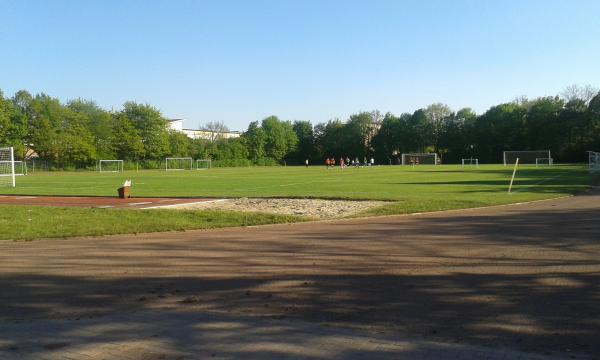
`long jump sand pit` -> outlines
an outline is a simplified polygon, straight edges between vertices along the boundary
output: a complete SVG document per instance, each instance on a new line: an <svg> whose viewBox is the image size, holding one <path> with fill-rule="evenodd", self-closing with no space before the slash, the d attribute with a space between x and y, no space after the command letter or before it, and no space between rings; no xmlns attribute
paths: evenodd
<svg viewBox="0 0 600 360"><path fill-rule="evenodd" d="M154 334L149 339L163 349L182 350L202 336L201 314L214 313L281 321L288 328L295 323L319 324L333 330L338 327L352 328L383 336L398 334L451 344L473 344L489 347L505 347L536 354L556 354L579 358L600 358L600 221L600 197L596 192L580 196L518 205L427 214L228 229L87 238L0 243L0 325L21 322L22 327L42 327L44 319L65 320L63 328L52 333L53 339L81 339L101 325L103 329L117 328L130 335L125 329L146 326L132 318L117 324L113 318L121 314L174 312L184 314L190 325L184 335L166 332ZM230 358L244 354L245 350L218 337L223 343L216 357ZM19 342L33 341L24 334L9 333L14 355L28 346ZM286 342L282 332L273 332L254 346ZM112 339L93 338L88 346L100 346L118 341L120 333L112 331ZM380 356L400 357L374 346L369 358ZM76 323L94 317L94 329ZM284 358L284 352L264 352L264 356ZM11 350L0 350L0 355L9 354ZM242 325L228 324L229 329Z"/></svg>
<svg viewBox="0 0 600 360"><path fill-rule="evenodd" d="M191 203L185 203L168 206L167 208L187 210L192 209L198 210L207 209L215 209L235 211L252 211L290 215L303 216L316 219L326 219L339 218L356 214L369 209L387 204L389 202L379 201L361 201L339 200L310 199L266 198L236 198L234 199L222 199L214 201L210 201Z"/></svg>

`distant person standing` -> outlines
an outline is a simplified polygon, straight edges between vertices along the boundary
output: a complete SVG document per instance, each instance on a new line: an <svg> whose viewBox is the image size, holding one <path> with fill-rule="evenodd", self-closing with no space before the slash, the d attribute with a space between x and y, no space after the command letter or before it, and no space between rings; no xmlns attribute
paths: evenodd
<svg viewBox="0 0 600 360"><path fill-rule="evenodd" d="M330 165L330 158L326 158L325 160L326 168L329 169Z"/></svg>
<svg viewBox="0 0 600 360"><path fill-rule="evenodd" d="M307 158L305 161L305 166L307 169L309 165L309 161Z"/></svg>
<svg viewBox="0 0 600 360"><path fill-rule="evenodd" d="M374 166L374 159L373 156L370 160L370 166Z"/></svg>
<svg viewBox="0 0 600 360"><path fill-rule="evenodd" d="M344 167L344 159L342 156L340 159L339 165L340 163L340 168L343 169Z"/></svg>

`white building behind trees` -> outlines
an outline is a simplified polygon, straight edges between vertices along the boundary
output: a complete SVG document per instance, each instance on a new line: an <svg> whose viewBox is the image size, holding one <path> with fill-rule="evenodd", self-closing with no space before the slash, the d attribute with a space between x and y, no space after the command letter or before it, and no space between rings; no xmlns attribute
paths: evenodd
<svg viewBox="0 0 600 360"><path fill-rule="evenodd" d="M196 139L204 139L212 141L219 139L226 139L237 138L241 136L241 132L235 131L224 130L202 129L189 129L183 128L184 119L169 119L168 121L170 129L176 131L186 134L189 138Z"/></svg>

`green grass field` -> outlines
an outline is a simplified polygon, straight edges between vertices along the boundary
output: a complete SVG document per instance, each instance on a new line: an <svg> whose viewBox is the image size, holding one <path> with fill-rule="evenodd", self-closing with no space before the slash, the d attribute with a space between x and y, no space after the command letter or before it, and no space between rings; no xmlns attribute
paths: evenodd
<svg viewBox="0 0 600 360"><path fill-rule="evenodd" d="M165 231L182 231L192 229L208 229L239 226L248 226L278 223L297 222L303 220L297 217L271 214L213 211L132 210L128 209L90 209L32 206L10 206L0 206L0 240L30 240L40 238L50 238L80 236L91 236L130 233L143 233Z"/></svg>
<svg viewBox="0 0 600 360"><path fill-rule="evenodd" d="M242 168L217 168L200 171L132 171L120 173L72 172L40 172L17 178L17 188L0 188L0 194L42 195L115 196L117 187L127 178L133 181L133 196L144 197L284 197L346 199L371 199L397 201L438 201L449 198L482 202L490 204L541 198L574 193L581 190L590 184L591 179L584 166L557 166L550 168L520 167L514 186L515 194L506 195L512 169L503 166L485 165L475 168L447 165L443 166L422 166L416 167L384 166L369 168L326 169L322 167L264 167Z"/></svg>
<svg viewBox="0 0 600 360"><path fill-rule="evenodd" d="M200 171L133 171L120 173L72 172L41 172L19 177L16 188L0 188L0 194L43 195L115 196L117 187L127 178L133 181L132 194L139 197L278 197L371 200L388 200L389 204L358 215L387 215L496 205L551 198L573 194L587 189L595 180L584 166L556 166L552 168L525 166L518 170L512 194L507 194L512 168L495 165L483 165L478 168L445 165L412 167L384 166L368 168L327 169L323 167L281 167L217 168ZM54 222L64 221L71 215L80 220L59 232L40 229L35 230L36 225L29 225L29 235L23 238L76 235L94 235L150 231L179 230L214 227L212 221L217 218L225 227L255 223L243 217L231 222L222 218L213 210L210 221L194 219L168 227L168 222L157 221L161 226L150 226L154 218L168 218L164 211L112 210L65 209L61 214L74 213ZM0 227L13 221L20 221L15 214L18 207L2 206ZM293 217L277 217L265 218L255 214L257 223L268 223L293 221ZM54 211L46 213L50 223L44 223L44 228L51 228ZM103 214L125 214L121 218L134 217L127 222L138 224L129 226L116 215Z"/></svg>

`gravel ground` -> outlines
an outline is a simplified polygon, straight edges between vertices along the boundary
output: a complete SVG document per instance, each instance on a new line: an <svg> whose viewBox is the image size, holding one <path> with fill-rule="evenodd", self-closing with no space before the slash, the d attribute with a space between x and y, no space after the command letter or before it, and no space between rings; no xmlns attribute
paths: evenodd
<svg viewBox="0 0 600 360"><path fill-rule="evenodd" d="M250 211L303 216L320 219L327 218L338 218L347 216L361 212L374 207L385 205L387 202L379 201L357 201L335 200L309 199L285 199L279 198L275 199L263 198L241 198L237 199L227 199L200 203L184 204L169 207L176 209L215 209L241 211Z"/></svg>
<svg viewBox="0 0 600 360"><path fill-rule="evenodd" d="M482 352L472 351L471 345L580 359L600 359L600 241L600 194L596 191L573 197L507 206L414 215L299 223L226 229L44 240L26 242L0 241L0 359L177 359L174 350L218 358L299 358L304 354L313 358L422 358L497 359ZM461 346L460 355L447 352L448 347L425 346L445 352L410 353L422 345L390 348L382 339L354 340L345 343L319 342L323 336L314 337L316 325L329 332L350 328L381 336L408 337ZM275 327L243 321L247 316L282 323ZM207 313L225 314L223 321L205 321ZM504 359L524 359L520 354L505 353ZM171 323L178 313L185 321ZM150 348L153 358L140 355ZM326 351L340 349L335 357ZM293 334L308 334L298 338Z"/></svg>

